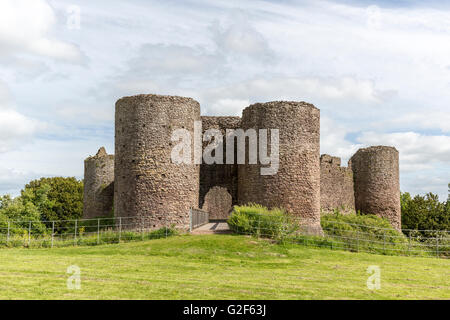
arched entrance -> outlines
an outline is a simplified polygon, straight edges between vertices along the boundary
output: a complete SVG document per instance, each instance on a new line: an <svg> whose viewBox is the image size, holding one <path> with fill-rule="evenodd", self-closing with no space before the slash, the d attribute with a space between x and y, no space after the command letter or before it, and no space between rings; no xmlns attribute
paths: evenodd
<svg viewBox="0 0 450 320"><path fill-rule="evenodd" d="M210 188L205 197L205 200L203 205L202 210L209 212L209 220L225 220L229 217L232 207L232 197L226 188L217 186L213 186L215 187Z"/></svg>

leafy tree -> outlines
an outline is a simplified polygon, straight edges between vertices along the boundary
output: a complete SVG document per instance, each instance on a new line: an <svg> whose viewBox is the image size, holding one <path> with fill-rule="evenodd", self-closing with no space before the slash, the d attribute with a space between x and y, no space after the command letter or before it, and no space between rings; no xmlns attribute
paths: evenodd
<svg viewBox="0 0 450 320"><path fill-rule="evenodd" d="M448 200L445 202L440 202L438 196L432 193L429 193L424 196L416 195L413 199L409 193L401 193L401 200L402 224L403 229L424 230L450 230L450 205ZM424 236L428 236L432 233L421 232Z"/></svg>
<svg viewBox="0 0 450 320"><path fill-rule="evenodd" d="M23 233L28 231L31 221L31 232L40 234L45 233L46 227L41 221L41 217L40 212L36 206L25 198L19 197L13 199L8 195L7 195L0 198L0 227L3 229L7 228L8 222L9 222L11 233Z"/></svg>
<svg viewBox="0 0 450 320"><path fill-rule="evenodd" d="M75 178L53 177L55 178L40 178L42 179L32 181L24 187L21 193L21 197L35 205L41 213L41 220L46 221L70 220L82 218L83 208L83 182L78 180Z"/></svg>

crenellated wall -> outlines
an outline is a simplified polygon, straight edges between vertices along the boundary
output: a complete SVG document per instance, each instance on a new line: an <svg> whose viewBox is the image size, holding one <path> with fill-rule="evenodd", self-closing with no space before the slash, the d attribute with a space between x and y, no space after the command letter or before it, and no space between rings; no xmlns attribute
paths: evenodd
<svg viewBox="0 0 450 320"><path fill-rule="evenodd" d="M341 160L339 157L335 157L325 154L320 156L320 199L321 209L323 213L329 212L338 209L342 213L350 213L355 212L355 203L354 190L353 173L350 167L341 167Z"/></svg>

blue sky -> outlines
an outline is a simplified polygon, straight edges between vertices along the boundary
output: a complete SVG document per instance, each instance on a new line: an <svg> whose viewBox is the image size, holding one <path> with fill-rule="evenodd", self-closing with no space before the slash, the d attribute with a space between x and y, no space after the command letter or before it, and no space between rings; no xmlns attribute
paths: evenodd
<svg viewBox="0 0 450 320"><path fill-rule="evenodd" d="M83 177L83 159L95 153L101 145L112 153L114 144L114 103L119 97L140 93L154 93L190 96L201 103L203 115L239 115L249 103L283 99L308 101L321 109L321 152L343 157L344 163L358 148L370 145L393 145L400 151L401 189L416 194L432 191L445 200L450 176L450 9L448 3L408 1L260 1L95 1L1 0L0 5L0 155L0 193L17 194L26 182L34 178L57 175ZM79 29L77 23L77 9L80 13Z"/></svg>

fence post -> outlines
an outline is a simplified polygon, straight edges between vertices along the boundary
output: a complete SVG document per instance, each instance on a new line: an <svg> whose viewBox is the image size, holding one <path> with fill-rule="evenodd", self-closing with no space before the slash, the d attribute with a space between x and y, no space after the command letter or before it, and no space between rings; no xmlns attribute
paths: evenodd
<svg viewBox="0 0 450 320"><path fill-rule="evenodd" d="M98 220L98 224L97 235L97 244L101 243L100 242L100 218L96 219Z"/></svg>
<svg viewBox="0 0 450 320"><path fill-rule="evenodd" d="M31 220L29 223L28 236L28 247L30 247L31 241L31 222L32 224Z"/></svg>
<svg viewBox="0 0 450 320"><path fill-rule="evenodd" d="M408 256L412 255L411 254L411 230L409 233L408 251Z"/></svg>
<svg viewBox="0 0 450 320"><path fill-rule="evenodd" d="M190 208L189 215L190 223L190 227L189 225L190 234L192 231L192 226L193 228L192 223L192 208Z"/></svg>
<svg viewBox="0 0 450 320"><path fill-rule="evenodd" d="M74 244L76 247L77 237L77 232L78 224L78 220L75 220L75 224L74 239Z"/></svg>
<svg viewBox="0 0 450 320"><path fill-rule="evenodd" d="M53 248L54 242L54 231L55 223L56 222L52 221L52 233L51 244L51 248Z"/></svg>
<svg viewBox="0 0 450 320"><path fill-rule="evenodd" d="M436 257L439 257L439 238L437 234L436 237Z"/></svg>
<svg viewBox="0 0 450 320"><path fill-rule="evenodd" d="M121 241L122 225L122 217L119 217L119 244Z"/></svg>
<svg viewBox="0 0 450 320"><path fill-rule="evenodd" d="M383 236L383 249L385 255L386 253L386 231L384 231Z"/></svg>
<svg viewBox="0 0 450 320"><path fill-rule="evenodd" d="M262 216L258 215L258 228L257 232L258 238L259 239L261 235L261 217Z"/></svg>
<svg viewBox="0 0 450 320"><path fill-rule="evenodd" d="M357 241L357 252L359 252L359 232L356 233Z"/></svg>
<svg viewBox="0 0 450 320"><path fill-rule="evenodd" d="M166 223L165 232L165 238L169 237L168 236L168 222L167 215L165 215L165 225Z"/></svg>
<svg viewBox="0 0 450 320"><path fill-rule="evenodd" d="M10 221L8 221L8 225L7 236L7 244L9 244L10 236Z"/></svg>

